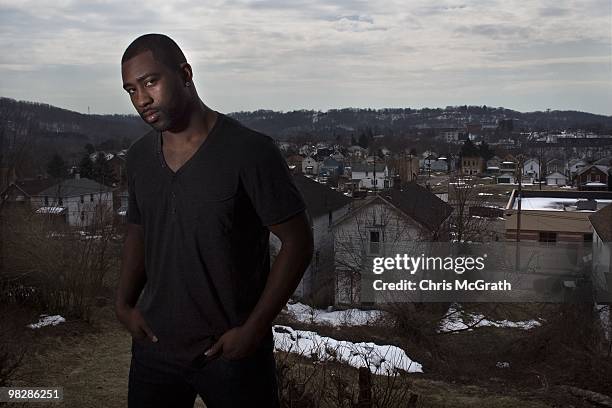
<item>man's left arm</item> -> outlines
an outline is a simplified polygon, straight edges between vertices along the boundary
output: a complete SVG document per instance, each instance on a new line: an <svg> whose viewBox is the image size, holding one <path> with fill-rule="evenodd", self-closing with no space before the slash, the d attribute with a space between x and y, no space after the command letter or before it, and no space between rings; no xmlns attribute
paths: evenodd
<svg viewBox="0 0 612 408"><path fill-rule="evenodd" d="M231 359L239 359L252 353L270 329L274 319L280 312L295 290L311 260L313 252L313 241L312 232L305 211L303 211L285 222L269 226L269 230L279 237L282 243L281 248L272 266L264 289L255 307L247 320L243 325L231 329L222 335L220 339L207 352L208 357L222 351L224 357Z"/></svg>
<svg viewBox="0 0 612 408"><path fill-rule="evenodd" d="M312 233L305 210L285 222L267 227L281 240L281 248L273 264L263 291L255 307L245 323L226 332L206 354L210 356L222 351L224 357L231 359L237 359L252 353L269 330L274 319L280 312L295 290L311 260L313 252L313 240Z"/></svg>

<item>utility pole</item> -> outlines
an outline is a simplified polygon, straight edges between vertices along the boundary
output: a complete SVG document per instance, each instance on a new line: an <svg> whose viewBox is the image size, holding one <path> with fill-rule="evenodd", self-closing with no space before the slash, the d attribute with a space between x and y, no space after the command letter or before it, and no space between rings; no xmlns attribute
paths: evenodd
<svg viewBox="0 0 612 408"><path fill-rule="evenodd" d="M522 190L522 184L523 162L523 155L517 156L518 160L518 166L516 174L518 175L519 185L518 183L517 206L517 222L516 229L515 266L515 270L518 274L521 268L520 240L521 220L521 212Z"/></svg>
<svg viewBox="0 0 612 408"><path fill-rule="evenodd" d="M376 157L374 154L373 165L373 184L374 194L376 194L376 181L377 183L376 176Z"/></svg>
<svg viewBox="0 0 612 408"><path fill-rule="evenodd" d="M518 155L518 167L516 172L518 179L518 193L516 198L517 200L517 218L516 235L516 239L517 243L520 242L521 217L521 212L522 190L522 183L523 163L524 159L522 155Z"/></svg>

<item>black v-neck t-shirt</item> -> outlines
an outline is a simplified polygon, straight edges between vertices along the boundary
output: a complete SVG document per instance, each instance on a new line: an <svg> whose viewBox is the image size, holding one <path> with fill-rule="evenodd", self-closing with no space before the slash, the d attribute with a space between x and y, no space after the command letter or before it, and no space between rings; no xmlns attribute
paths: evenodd
<svg viewBox="0 0 612 408"><path fill-rule="evenodd" d="M280 152L270 137L250 129L224 114L218 113L214 126L196 152L175 172L168 167L163 156L161 133L153 130L132 143L127 154L127 172L129 200L126 222L143 225L144 232L146 283L137 305L158 339L157 344L147 340L133 340L132 347L134 357L152 366L188 365L209 347L214 339L229 329L244 323L260 297L270 271L269 232L266 226L280 223L305 210L304 199L294 183L287 165Z"/></svg>

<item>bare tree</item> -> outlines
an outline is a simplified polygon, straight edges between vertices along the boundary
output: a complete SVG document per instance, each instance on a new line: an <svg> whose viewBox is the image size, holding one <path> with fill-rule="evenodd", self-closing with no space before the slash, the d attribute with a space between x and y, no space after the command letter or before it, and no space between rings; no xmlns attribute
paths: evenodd
<svg viewBox="0 0 612 408"><path fill-rule="evenodd" d="M449 203L453 208L450 218L450 231L453 239L460 242L468 241L479 242L489 239L495 239L495 233L490 228L490 222L489 217L494 216L495 212L493 205L490 199L491 195L482 188L471 181L467 181L463 179L457 178L449 183Z"/></svg>

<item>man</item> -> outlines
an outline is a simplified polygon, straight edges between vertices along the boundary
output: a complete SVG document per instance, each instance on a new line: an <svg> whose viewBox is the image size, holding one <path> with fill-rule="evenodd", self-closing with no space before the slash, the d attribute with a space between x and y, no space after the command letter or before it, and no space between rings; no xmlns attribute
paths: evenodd
<svg viewBox="0 0 612 408"><path fill-rule="evenodd" d="M193 82L192 68L175 42L163 34L146 34L133 41L123 55L121 69L123 84L137 112L154 129L131 144L127 156L128 193L127 230L115 307L117 318L132 334L132 354L128 390L128 407L192 407L198 393L209 408L242 406L277 407L278 401L271 324L297 286L312 256L312 236L302 196L296 188L287 166L271 138L243 126L236 121L207 107L200 99ZM269 230L280 238L282 246L270 269Z"/></svg>

